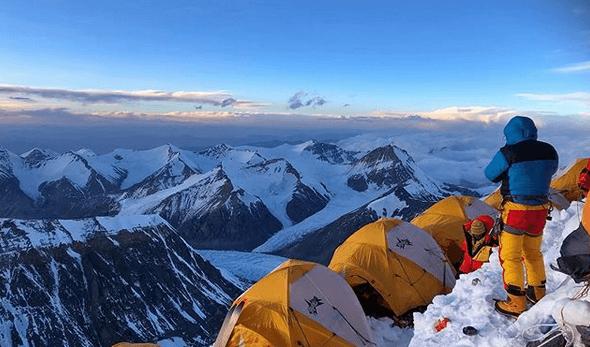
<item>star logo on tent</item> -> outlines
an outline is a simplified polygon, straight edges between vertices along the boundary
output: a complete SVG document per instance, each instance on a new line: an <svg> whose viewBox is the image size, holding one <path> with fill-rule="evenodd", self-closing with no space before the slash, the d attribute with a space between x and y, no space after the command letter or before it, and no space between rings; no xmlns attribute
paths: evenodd
<svg viewBox="0 0 590 347"><path fill-rule="evenodd" d="M324 304L321 299L315 296L313 298L309 300L305 300L308 305L308 312L311 314L316 315L318 314L317 309L320 306Z"/></svg>
<svg viewBox="0 0 590 347"><path fill-rule="evenodd" d="M397 241L396 247L403 249L405 249L406 246L412 246L412 242L408 239L401 239L397 238L398 243Z"/></svg>

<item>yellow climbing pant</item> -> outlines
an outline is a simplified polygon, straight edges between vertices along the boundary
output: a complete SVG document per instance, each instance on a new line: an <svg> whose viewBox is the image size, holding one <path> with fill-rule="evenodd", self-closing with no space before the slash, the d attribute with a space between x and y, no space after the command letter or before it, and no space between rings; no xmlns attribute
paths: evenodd
<svg viewBox="0 0 590 347"><path fill-rule="evenodd" d="M503 270L503 280L506 289L509 293L520 296L525 289L525 269L528 285L535 286L544 285L546 277L543 256L541 252L542 234L546 221L548 206L544 205L530 206L509 202L504 205L502 217L504 222L504 229L500 236L499 256Z"/></svg>

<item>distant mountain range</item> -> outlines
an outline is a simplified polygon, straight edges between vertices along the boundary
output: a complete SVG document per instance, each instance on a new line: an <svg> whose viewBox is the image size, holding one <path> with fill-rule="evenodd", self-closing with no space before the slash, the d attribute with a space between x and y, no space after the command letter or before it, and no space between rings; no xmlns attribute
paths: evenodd
<svg viewBox="0 0 590 347"><path fill-rule="evenodd" d="M0 216L10 218L77 218L136 214L159 214L179 231L191 245L200 248L244 250L274 250L279 239L288 234L298 237L326 226L343 216L360 208L373 210L375 215L410 217L442 196L465 190L459 187L437 183L418 168L408 153L393 145L379 147L366 153L349 151L332 144L311 141L297 145L284 145L273 148L215 146L200 152L187 151L169 145L143 151L119 150L96 156L90 149L60 154L36 148L19 156L0 148Z"/></svg>
<svg viewBox="0 0 590 347"><path fill-rule="evenodd" d="M204 249L261 252L326 263L337 245L361 226L382 216L410 219L444 196L456 193L478 195L475 191L438 181L421 170L407 152L391 143L364 151L345 149L335 144L310 141L299 144L285 144L272 148L215 146L200 152L187 151L170 145L140 151L120 149L99 156L87 149L63 154L37 148L19 155L0 148L0 251L2 277L0 314L6 326L0 333L0 341L32 340L39 345L108 345L119 340L148 341L176 337L197 345L205 345L211 341L230 301L239 293L234 281L201 258L195 249Z"/></svg>

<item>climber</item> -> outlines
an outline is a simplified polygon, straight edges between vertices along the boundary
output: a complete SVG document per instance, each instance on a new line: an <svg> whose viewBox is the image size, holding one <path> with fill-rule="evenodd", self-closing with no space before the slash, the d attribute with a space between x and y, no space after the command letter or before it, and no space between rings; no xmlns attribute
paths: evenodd
<svg viewBox="0 0 590 347"><path fill-rule="evenodd" d="M576 283L585 282L590 282L590 204L588 200L590 199L590 160L587 167L583 169L579 176L578 183L579 187L587 197L582 212L581 222L579 228L566 237L562 244L560 252L562 256L557 259L558 268L555 269L562 272L573 278Z"/></svg>
<svg viewBox="0 0 590 347"><path fill-rule="evenodd" d="M497 241L491 234L494 223L493 218L487 215L482 215L468 222L463 225L463 229L465 234L465 241L462 243L461 248L463 252L463 258L459 268L459 272L464 274L472 272L478 269L486 262L488 262L492 247L497 246Z"/></svg>
<svg viewBox="0 0 590 347"><path fill-rule="evenodd" d="M500 236L500 246L499 255L503 273L504 287L508 295L508 299L495 301L495 309L502 314L517 317L526 309L527 299L534 304L545 295L545 271L543 257L541 252L542 234L550 208L548 194L550 182L558 167L558 154L552 145L537 140L537 129L532 119L520 115L511 119L504 129L506 145L499 150L485 169L485 176L494 183L501 182L501 192L503 200L501 206L503 227ZM525 269L528 284L525 288Z"/></svg>

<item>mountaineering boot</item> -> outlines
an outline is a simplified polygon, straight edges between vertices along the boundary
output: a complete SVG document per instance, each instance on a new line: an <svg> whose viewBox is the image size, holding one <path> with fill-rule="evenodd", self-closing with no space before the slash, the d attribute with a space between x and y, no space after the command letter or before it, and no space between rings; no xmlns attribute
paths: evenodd
<svg viewBox="0 0 590 347"><path fill-rule="evenodd" d="M526 298L524 294L520 295L509 294L507 300L503 301L496 301L495 306L495 310L500 313L509 316L514 317L518 317L521 313L525 311L526 307Z"/></svg>
<svg viewBox="0 0 590 347"><path fill-rule="evenodd" d="M542 286L528 286L526 290L526 296L527 300L533 304L535 304L545 296L546 290L545 285L540 285Z"/></svg>

